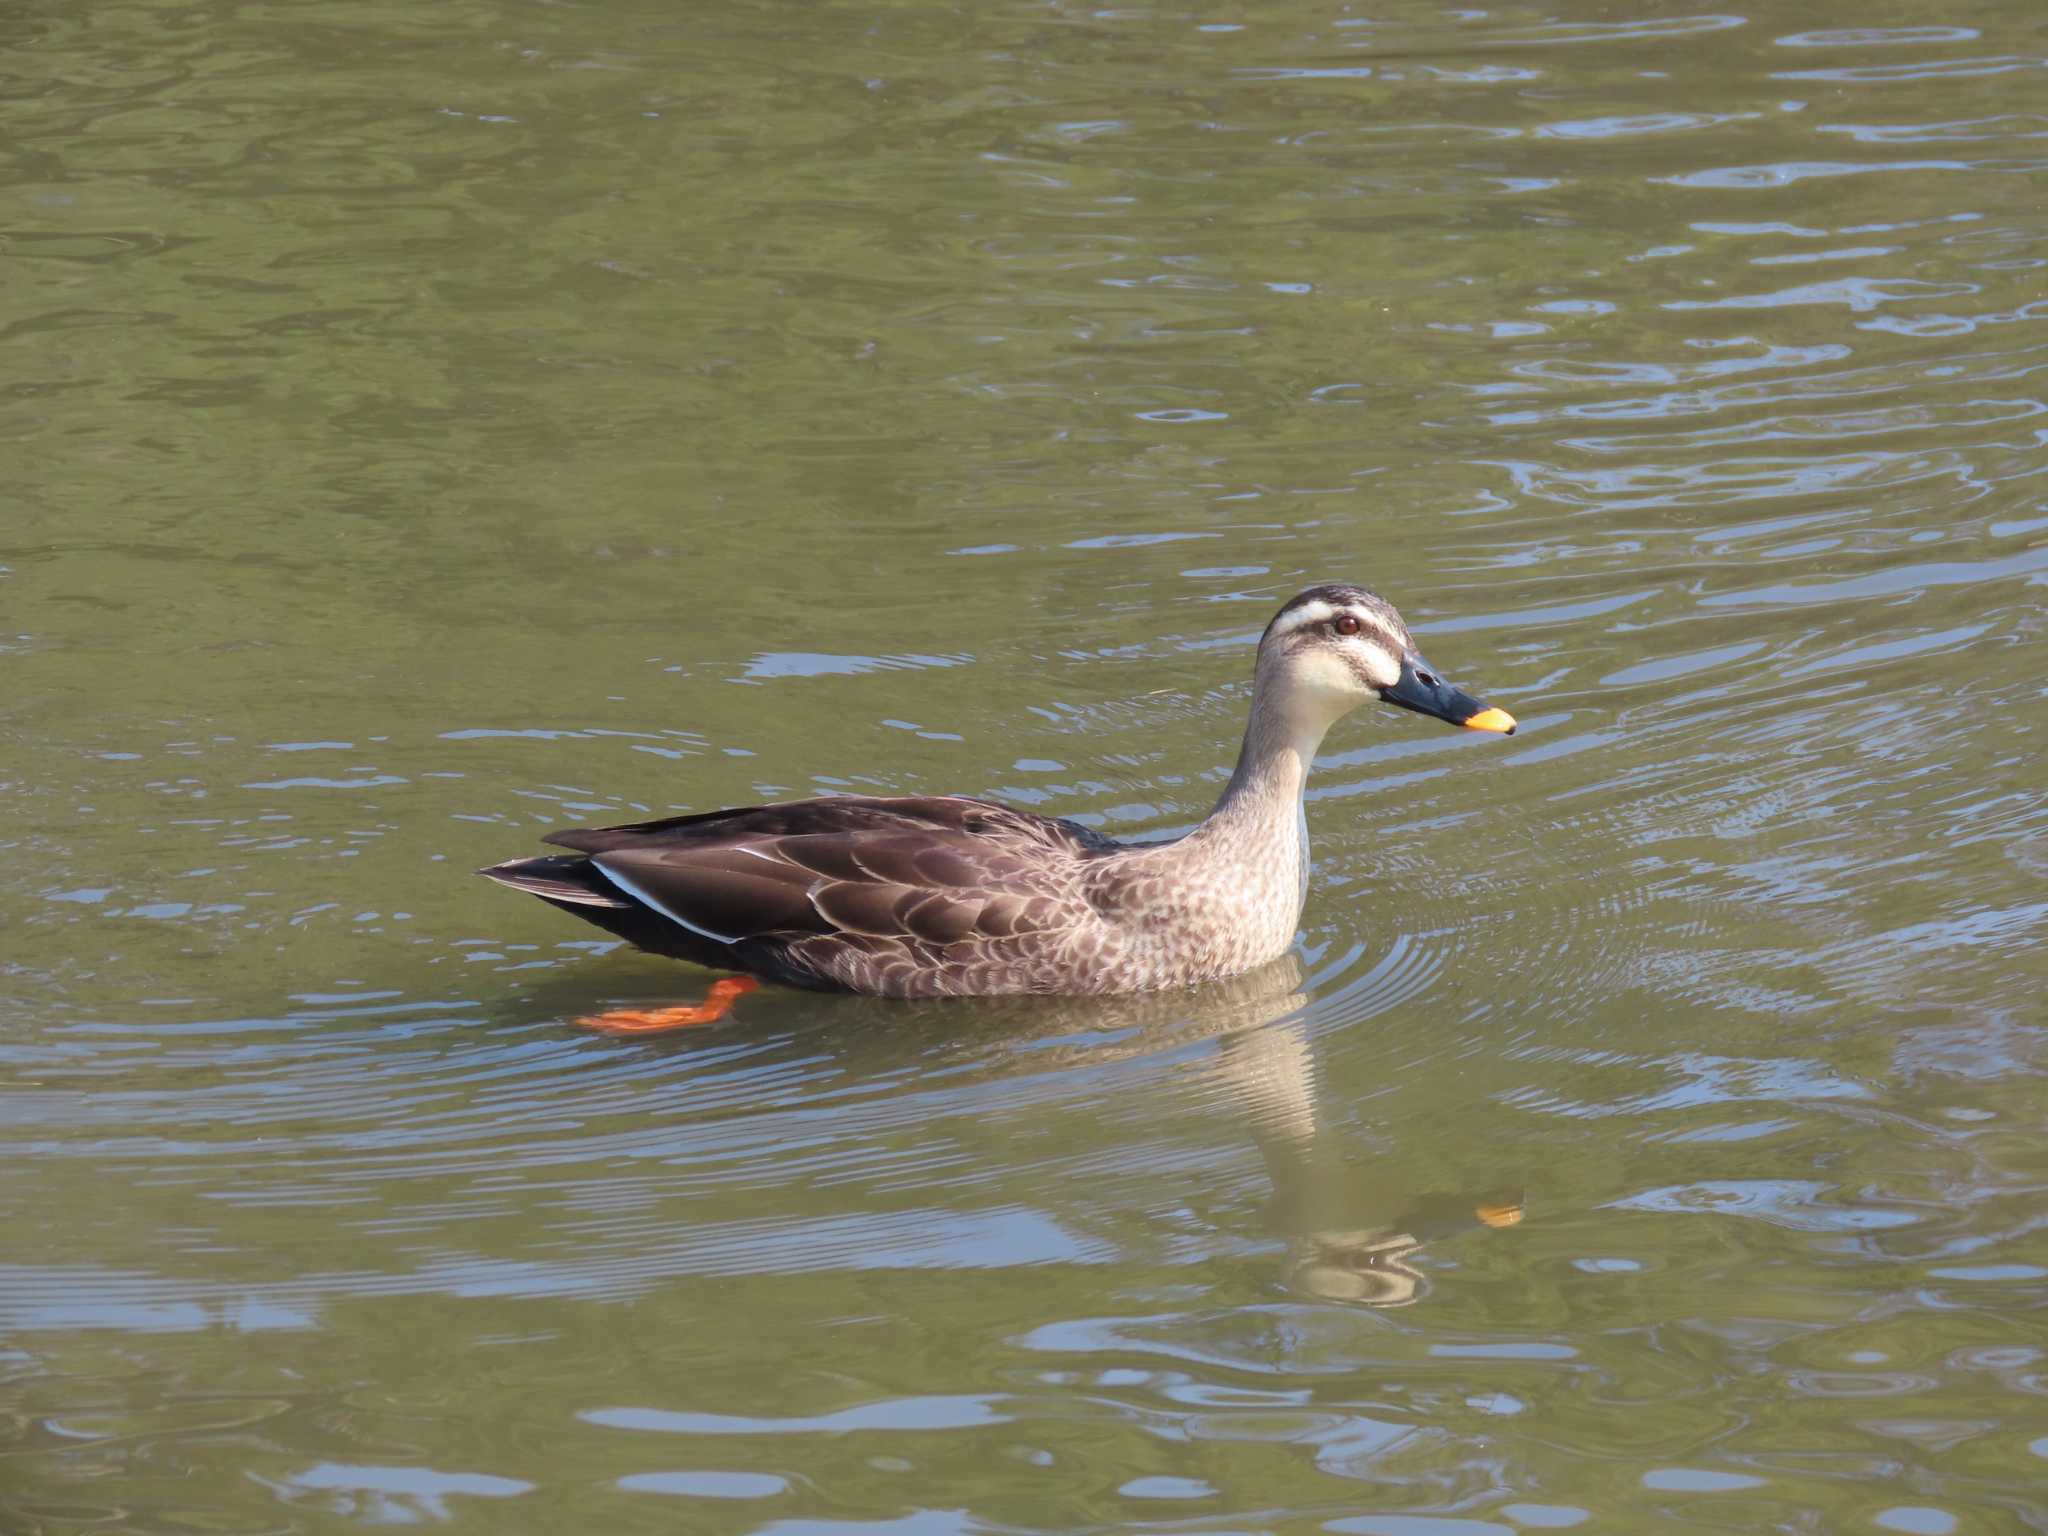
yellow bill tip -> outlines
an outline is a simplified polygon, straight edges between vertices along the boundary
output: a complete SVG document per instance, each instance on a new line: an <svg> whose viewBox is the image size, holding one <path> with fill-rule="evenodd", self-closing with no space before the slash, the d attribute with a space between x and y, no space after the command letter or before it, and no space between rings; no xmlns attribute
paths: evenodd
<svg viewBox="0 0 2048 1536"><path fill-rule="evenodd" d="M1506 734L1511 734L1515 731L1517 723L1514 717L1507 712L1496 707L1487 707L1461 722L1464 728Z"/></svg>
<svg viewBox="0 0 2048 1536"><path fill-rule="evenodd" d="M1474 1206L1474 1215L1485 1226L1498 1229L1520 1224L1525 1212L1520 1204L1495 1204L1481 1203Z"/></svg>

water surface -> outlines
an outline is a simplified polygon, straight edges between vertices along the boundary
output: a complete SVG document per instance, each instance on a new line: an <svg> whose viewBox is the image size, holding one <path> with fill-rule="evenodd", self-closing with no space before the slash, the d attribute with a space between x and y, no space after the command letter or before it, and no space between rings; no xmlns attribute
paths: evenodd
<svg viewBox="0 0 2048 1536"><path fill-rule="evenodd" d="M2041 1151L2048 890L2041 653L2048 560L2048 40L2035 4L1462 9L535 5L213 5L17 6L5 27L0 735L0 1529L27 1533L324 1532L409 1521L482 1531L1304 1532L1432 1536L1569 1529L2048 1530L2048 1160ZM703 982L468 875L562 825L837 790L981 792L1135 835L1191 824L1229 773L1256 631L1298 585L1335 577L1385 590L1449 673L1524 721L1507 742L1380 710L1333 734L1311 790L1317 865L1300 953L1235 985L1159 999L924 1007L761 992L725 1026L662 1042L593 1039L568 1021L608 1002L686 999Z"/></svg>

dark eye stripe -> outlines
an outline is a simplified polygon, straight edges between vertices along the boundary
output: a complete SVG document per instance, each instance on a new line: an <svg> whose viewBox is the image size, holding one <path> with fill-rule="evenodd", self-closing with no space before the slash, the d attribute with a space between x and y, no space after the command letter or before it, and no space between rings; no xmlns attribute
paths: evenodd
<svg viewBox="0 0 2048 1536"><path fill-rule="evenodd" d="M1335 628L1336 619L1348 616L1338 615L1329 620L1294 632L1289 638L1290 646L1311 643L1327 642L1331 638L1372 640L1397 659L1404 655L1406 644L1373 621L1361 619L1361 629L1354 635L1340 635Z"/></svg>
<svg viewBox="0 0 2048 1536"><path fill-rule="evenodd" d="M1343 638L1362 638L1374 641L1396 658L1402 655L1405 646L1384 628L1368 620L1361 619L1358 632ZM1348 615L1355 618L1360 616ZM1332 625L1334 631L1334 619Z"/></svg>

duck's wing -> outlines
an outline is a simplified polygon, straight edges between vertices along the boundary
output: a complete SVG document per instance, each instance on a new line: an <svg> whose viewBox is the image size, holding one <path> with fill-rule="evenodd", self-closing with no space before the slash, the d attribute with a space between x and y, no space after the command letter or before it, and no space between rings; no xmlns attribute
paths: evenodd
<svg viewBox="0 0 2048 1536"><path fill-rule="evenodd" d="M765 945L829 983L840 961L945 969L984 959L1022 937L1069 928L1094 916L1078 874L1081 863L1117 845L1085 828L988 802L961 797L885 799L840 797L552 834L546 841L582 852L607 885L703 941L732 948L736 960L757 962Z"/></svg>
<svg viewBox="0 0 2048 1536"><path fill-rule="evenodd" d="M836 796L692 814L600 828L573 828L549 834L541 841L592 855L660 840L682 844L762 837L926 831L960 833L979 837L1010 838L1085 855L1118 847L1113 840L1075 822L1045 817L988 800L963 796L895 797Z"/></svg>

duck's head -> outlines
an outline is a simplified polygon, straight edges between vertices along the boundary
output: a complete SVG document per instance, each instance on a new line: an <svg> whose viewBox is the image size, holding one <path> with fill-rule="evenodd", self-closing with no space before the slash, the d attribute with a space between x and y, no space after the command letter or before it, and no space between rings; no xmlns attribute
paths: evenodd
<svg viewBox="0 0 2048 1536"><path fill-rule="evenodd" d="M1369 700L1380 700L1470 729L1513 734L1515 718L1448 683L1421 655L1398 612L1386 600L1363 588L1342 583L1313 586L1286 602L1266 628L1259 645L1257 676L1259 691L1272 689L1283 712L1318 731Z"/></svg>

